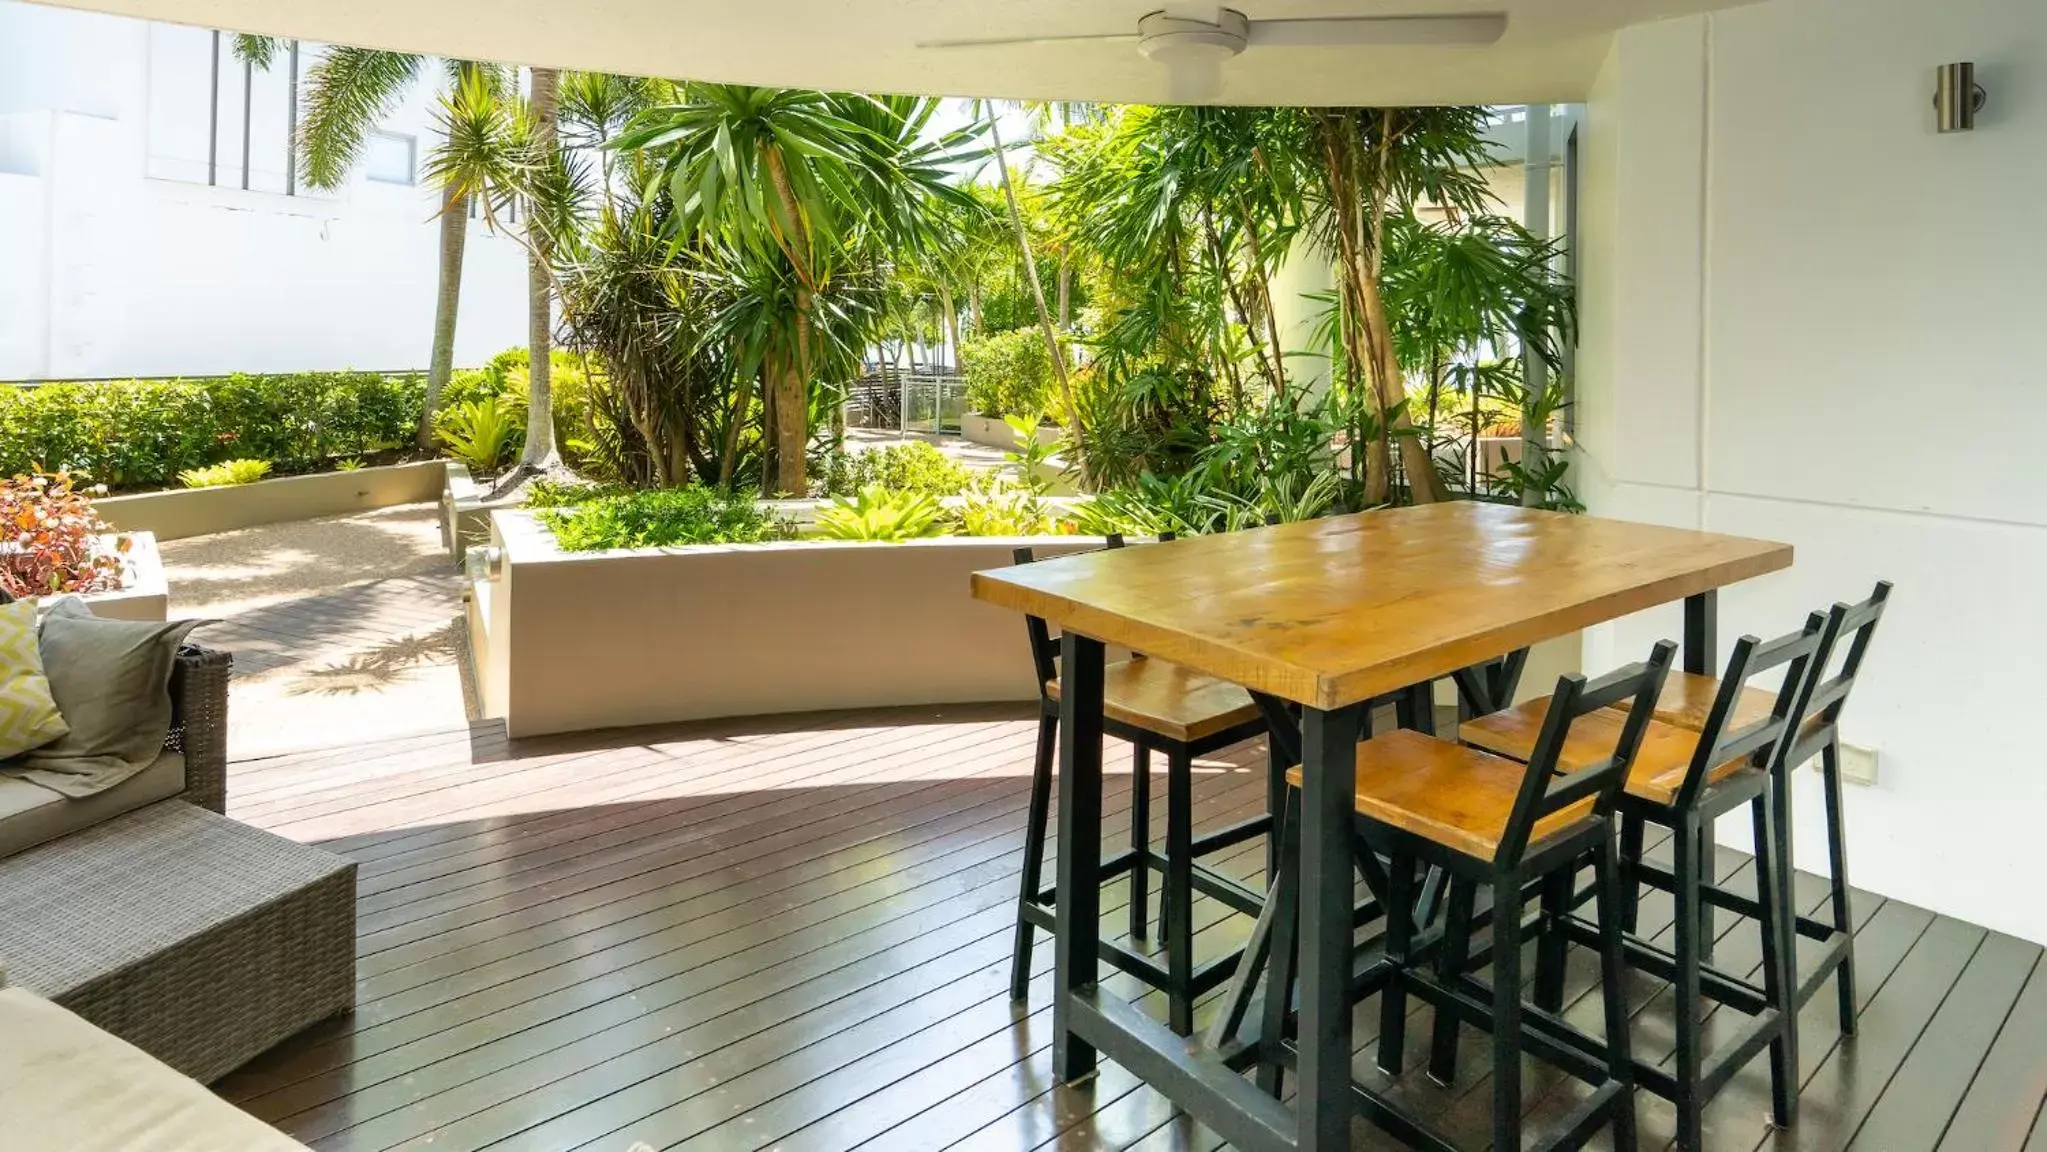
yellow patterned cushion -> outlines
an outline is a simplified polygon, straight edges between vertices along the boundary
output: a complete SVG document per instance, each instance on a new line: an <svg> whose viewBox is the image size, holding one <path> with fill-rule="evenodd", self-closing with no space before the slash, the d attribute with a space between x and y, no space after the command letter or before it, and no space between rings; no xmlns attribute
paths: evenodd
<svg viewBox="0 0 2047 1152"><path fill-rule="evenodd" d="M39 652L35 603L24 601L0 605L0 761L55 741L70 732L53 698Z"/></svg>

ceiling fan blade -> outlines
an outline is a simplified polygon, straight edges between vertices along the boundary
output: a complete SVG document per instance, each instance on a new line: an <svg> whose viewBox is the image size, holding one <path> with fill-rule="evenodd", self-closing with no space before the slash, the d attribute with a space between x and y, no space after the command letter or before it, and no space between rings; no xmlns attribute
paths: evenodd
<svg viewBox="0 0 2047 1152"><path fill-rule="evenodd" d="M953 49L1063 43L1083 41L1135 41L1138 35L1132 32L1057 35L954 39L917 41L915 47L922 49Z"/></svg>
<svg viewBox="0 0 2047 1152"><path fill-rule="evenodd" d="M1254 46L1488 45L1500 39L1509 24L1504 12L1440 16L1375 16L1258 20L1250 21L1249 43Z"/></svg>

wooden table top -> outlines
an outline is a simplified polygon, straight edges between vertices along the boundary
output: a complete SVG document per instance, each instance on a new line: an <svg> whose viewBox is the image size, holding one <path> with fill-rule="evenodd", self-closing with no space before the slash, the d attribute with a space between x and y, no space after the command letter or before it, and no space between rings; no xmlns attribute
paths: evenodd
<svg viewBox="0 0 2047 1152"><path fill-rule="evenodd" d="M1604 621L1791 566L1793 549L1787 544L1486 503L1463 501L1370 512L1054 559L972 575L973 596L1275 696L1326 709L1354 703Z"/></svg>

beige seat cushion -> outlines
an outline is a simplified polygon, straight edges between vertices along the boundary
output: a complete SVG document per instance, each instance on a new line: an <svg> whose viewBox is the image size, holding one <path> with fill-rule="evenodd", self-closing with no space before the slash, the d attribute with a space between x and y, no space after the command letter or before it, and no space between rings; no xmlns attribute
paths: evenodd
<svg viewBox="0 0 2047 1152"><path fill-rule="evenodd" d="M218 1098L204 1087L69 1012L20 988L0 989L0 1087L0 1116L5 1122L5 1147L12 1152L275 1152L305 1148Z"/></svg>
<svg viewBox="0 0 2047 1152"><path fill-rule="evenodd" d="M165 752L138 774L105 791L82 799L68 798L37 784L0 774L0 859L59 837L102 823L128 812L182 793L185 787L185 766L182 754Z"/></svg>

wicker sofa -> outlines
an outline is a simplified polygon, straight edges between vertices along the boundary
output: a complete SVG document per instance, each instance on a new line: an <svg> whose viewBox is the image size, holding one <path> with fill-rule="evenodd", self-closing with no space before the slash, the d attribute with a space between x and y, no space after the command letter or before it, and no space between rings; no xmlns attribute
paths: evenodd
<svg viewBox="0 0 2047 1152"><path fill-rule="evenodd" d="M20 780L0 778L0 965L13 983L81 1017L196 1081L210 1082L313 1023L351 1009L354 993L354 862L226 818L226 723L230 656L190 645L180 653L171 682L175 720L161 756L143 773L87 800L68 799Z"/></svg>
<svg viewBox="0 0 2047 1152"><path fill-rule="evenodd" d="M85 800L68 799L34 784L0 775L0 860L171 797L217 813L224 813L226 786L226 714L231 655L188 644L180 653L172 674L173 723L162 753L146 770L113 788Z"/></svg>

